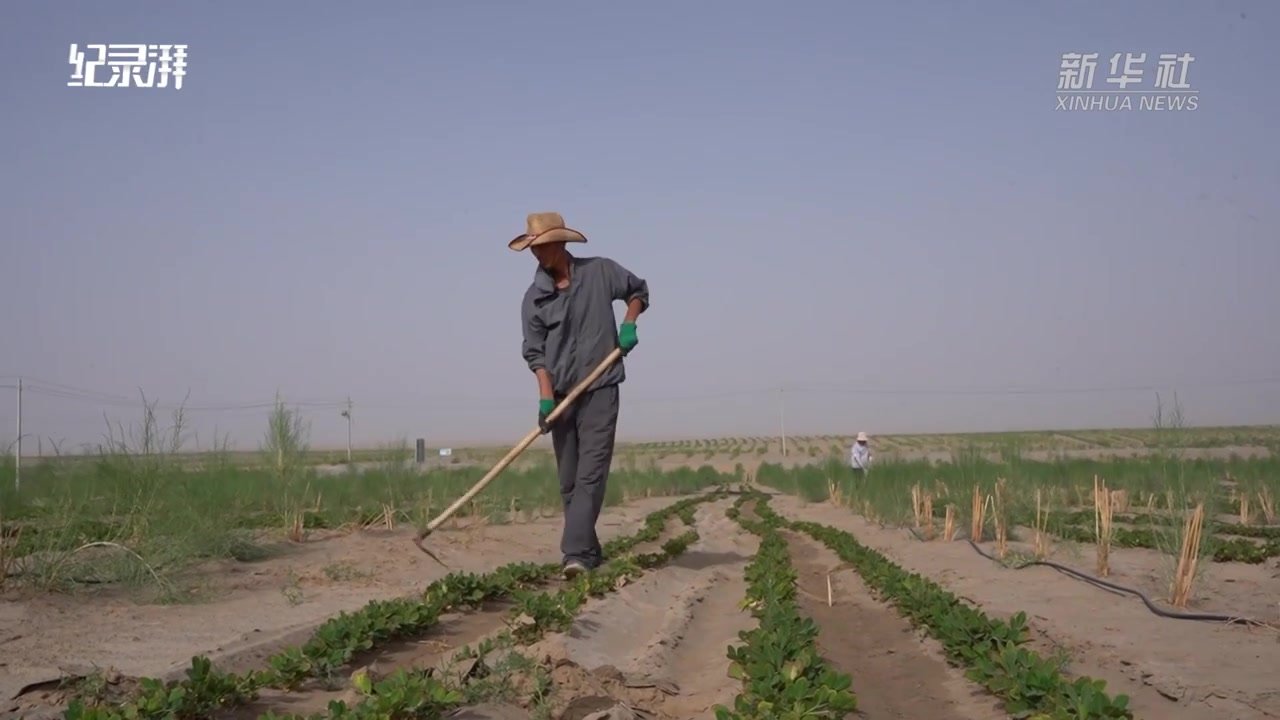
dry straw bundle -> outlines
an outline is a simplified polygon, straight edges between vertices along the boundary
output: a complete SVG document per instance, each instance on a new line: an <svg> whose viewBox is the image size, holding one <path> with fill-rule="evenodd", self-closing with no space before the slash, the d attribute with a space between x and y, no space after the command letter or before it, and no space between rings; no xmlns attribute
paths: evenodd
<svg viewBox="0 0 1280 720"><path fill-rule="evenodd" d="M1112 519L1113 515L1112 494L1107 490L1105 481L1100 481L1095 474L1094 483L1095 533L1097 541L1097 572L1102 577L1107 577L1109 573L1109 553L1112 535Z"/></svg>
<svg viewBox="0 0 1280 720"><path fill-rule="evenodd" d="M918 484L912 487L912 506L915 528L923 530L925 540L932 540L934 536L933 507L933 497L931 493L922 490Z"/></svg>
<svg viewBox="0 0 1280 720"><path fill-rule="evenodd" d="M979 486L975 483L972 498L972 510L971 537L972 541L977 543L982 541L983 528L985 524L985 507Z"/></svg>
<svg viewBox="0 0 1280 720"><path fill-rule="evenodd" d="M835 506L843 506L845 502L843 490L839 483L828 476L827 482L828 486L828 501Z"/></svg>
<svg viewBox="0 0 1280 720"><path fill-rule="evenodd" d="M1181 549L1174 580L1172 584L1170 601L1176 607L1185 607L1190 597L1198 561L1204 513L1203 503L1199 503L1185 521Z"/></svg>
<svg viewBox="0 0 1280 720"><path fill-rule="evenodd" d="M1127 490L1122 489L1111 491L1111 504L1114 512L1124 513L1128 512L1130 503Z"/></svg>
<svg viewBox="0 0 1280 720"><path fill-rule="evenodd" d="M1042 490L1036 489L1036 510L1034 547L1036 560L1044 560L1049 555L1049 546L1047 530L1047 524L1049 513L1047 504L1042 502Z"/></svg>
<svg viewBox="0 0 1280 720"><path fill-rule="evenodd" d="M1268 525L1275 524L1276 519L1275 504L1269 488L1263 486L1258 492L1259 505L1264 517L1265 521Z"/></svg>
<svg viewBox="0 0 1280 720"><path fill-rule="evenodd" d="M998 478L992 499L993 516L997 546L996 551L997 557L1004 559L1007 554L1007 532L1004 497L1006 482L1006 478Z"/></svg>

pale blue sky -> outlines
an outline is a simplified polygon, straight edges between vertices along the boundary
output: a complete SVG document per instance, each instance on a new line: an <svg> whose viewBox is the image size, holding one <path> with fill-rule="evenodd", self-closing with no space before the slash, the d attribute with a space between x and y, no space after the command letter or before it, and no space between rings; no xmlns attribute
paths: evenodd
<svg viewBox="0 0 1280 720"><path fill-rule="evenodd" d="M1178 393L1192 423L1280 423L1280 285L1280 141L1280 6L1272 2L715 2L696 3L335 2L175 3L7 2L0 11L0 214L7 281L0 285L0 386L20 376L132 399L140 387L165 404L190 396L194 428L206 444L215 425L243 448L255 447L265 428L265 410L226 408L269 401L277 389L291 402L355 399L357 445L424 436L429 443L514 442L534 424L537 386L520 358L519 303L534 262L505 248L530 211L557 210L591 238L578 252L610 256L649 281L653 298L628 367L620 432L623 439L778 432L777 386L788 385L786 426L798 434L1149 425L1155 389ZM1148 52L1147 83L1160 52L1193 53L1189 82L1201 91L1196 112L1067 113L1054 111L1059 56L1067 51L1099 51L1098 88L1111 52ZM189 71L181 91L67 88L71 42L189 43ZM135 422L136 410L43 385L26 395L26 432L75 444L102 436L104 417ZM347 427L335 407L306 407L315 444L343 444ZM14 420L13 391L1 390L0 417L7 446Z"/></svg>

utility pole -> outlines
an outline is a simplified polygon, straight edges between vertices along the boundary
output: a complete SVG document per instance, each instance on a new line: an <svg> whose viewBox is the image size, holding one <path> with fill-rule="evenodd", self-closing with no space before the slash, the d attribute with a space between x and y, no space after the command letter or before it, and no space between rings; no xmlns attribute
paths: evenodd
<svg viewBox="0 0 1280 720"><path fill-rule="evenodd" d="M784 389L780 387L778 392L779 398L780 422L782 453L784 457L787 455L787 442L785 426L785 408L783 396Z"/></svg>
<svg viewBox="0 0 1280 720"><path fill-rule="evenodd" d="M352 403L349 395L347 401L347 408L341 413L347 420L347 461L349 468L352 461L351 435L352 412Z"/></svg>
<svg viewBox="0 0 1280 720"><path fill-rule="evenodd" d="M23 391L22 378L19 376L17 388L17 433L15 459L15 492L20 490L21 474L22 438L23 434L22 423L22 393Z"/></svg>

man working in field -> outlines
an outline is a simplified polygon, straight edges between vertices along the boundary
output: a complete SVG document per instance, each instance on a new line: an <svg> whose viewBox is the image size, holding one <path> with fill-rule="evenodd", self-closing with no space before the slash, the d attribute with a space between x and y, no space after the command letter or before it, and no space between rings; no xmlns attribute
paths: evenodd
<svg viewBox="0 0 1280 720"><path fill-rule="evenodd" d="M567 227L559 213L531 213L527 218L527 231L510 241L509 248L518 252L529 248L539 264L522 301L523 358L536 376L539 390L539 425L552 436L565 515L561 547L564 574L567 579L599 566L604 560L595 527L603 503L613 451L619 404L619 385L626 378L622 360L615 362L548 429L545 420L558 403L616 347L627 353L637 345L636 318L649 307L648 283L609 258L598 257L575 258L565 247L568 242L587 242L583 233ZM612 302L619 300L628 303L621 329L616 329Z"/></svg>

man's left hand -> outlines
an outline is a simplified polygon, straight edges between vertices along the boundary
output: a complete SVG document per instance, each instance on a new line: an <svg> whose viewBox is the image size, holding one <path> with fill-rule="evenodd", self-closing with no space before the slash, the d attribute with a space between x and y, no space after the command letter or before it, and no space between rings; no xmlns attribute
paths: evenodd
<svg viewBox="0 0 1280 720"><path fill-rule="evenodd" d="M624 355L630 352L638 343L638 339L636 333L636 326L634 322L623 322L620 328L619 335L619 343Z"/></svg>

